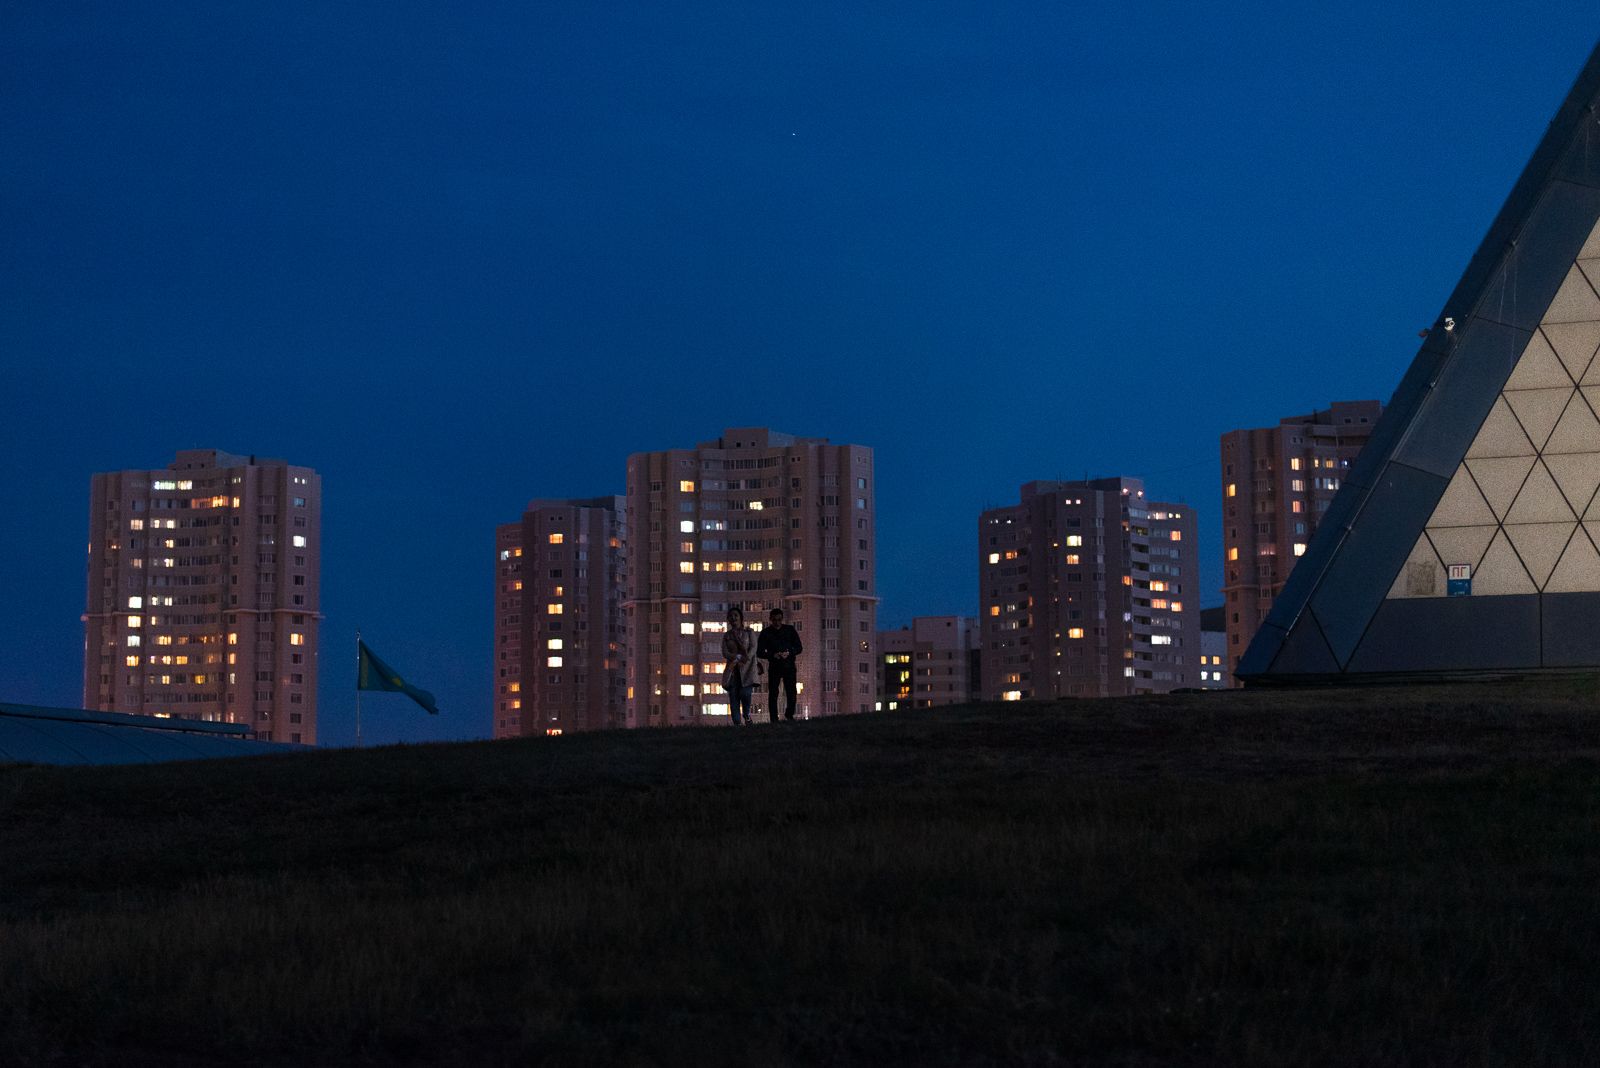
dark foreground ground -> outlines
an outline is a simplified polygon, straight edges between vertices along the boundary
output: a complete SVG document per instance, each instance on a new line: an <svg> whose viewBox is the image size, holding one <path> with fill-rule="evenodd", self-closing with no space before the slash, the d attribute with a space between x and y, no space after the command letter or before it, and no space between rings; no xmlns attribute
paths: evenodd
<svg viewBox="0 0 1600 1068"><path fill-rule="evenodd" d="M1590 1065L1600 1063L1600 702L1592 680L1544 686L1191 695L1078 704L989 706L736 730L681 730L307 754L93 770L0 766L0 1065L275 1065Z"/></svg>

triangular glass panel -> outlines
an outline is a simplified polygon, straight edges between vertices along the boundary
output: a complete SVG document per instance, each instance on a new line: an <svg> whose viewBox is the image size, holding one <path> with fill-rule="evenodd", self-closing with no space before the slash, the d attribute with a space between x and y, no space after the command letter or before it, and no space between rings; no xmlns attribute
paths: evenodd
<svg viewBox="0 0 1600 1068"><path fill-rule="evenodd" d="M1593 405L1600 402L1600 386L1579 389L1584 402L1574 400L1564 411L1555 429L1545 443L1541 451L1545 454L1600 452L1600 422L1593 414Z"/></svg>
<svg viewBox="0 0 1600 1068"><path fill-rule="evenodd" d="M1571 508L1579 515L1583 514L1600 485L1600 453L1582 453L1546 454L1542 457L1542 462L1553 478Z"/></svg>
<svg viewBox="0 0 1600 1068"><path fill-rule="evenodd" d="M1496 401L1466 454L1468 458L1482 457L1533 456L1536 452L1503 396Z"/></svg>
<svg viewBox="0 0 1600 1068"><path fill-rule="evenodd" d="M1542 447L1561 415L1570 397L1577 391L1569 385L1565 388L1507 391L1503 395L1535 448Z"/></svg>
<svg viewBox="0 0 1600 1068"><path fill-rule="evenodd" d="M1556 388L1567 385L1575 381L1544 335L1535 331L1504 388L1510 390Z"/></svg>
<svg viewBox="0 0 1600 1068"><path fill-rule="evenodd" d="M1447 568L1454 565L1468 565L1475 571L1490 543L1499 528L1495 526L1432 528L1427 533L1434 546L1441 564Z"/></svg>
<svg viewBox="0 0 1600 1068"><path fill-rule="evenodd" d="M1520 559L1503 532L1496 534L1472 578L1472 595L1510 595L1536 593L1537 588L1528 575Z"/></svg>
<svg viewBox="0 0 1600 1068"><path fill-rule="evenodd" d="M1578 266L1574 264L1542 320L1542 324L1600 321L1600 299Z"/></svg>
<svg viewBox="0 0 1600 1068"><path fill-rule="evenodd" d="M1543 587L1543 592L1554 593L1600 591L1600 555L1584 532L1580 530L1573 535L1551 575Z"/></svg>
<svg viewBox="0 0 1600 1068"><path fill-rule="evenodd" d="M1498 519L1504 518L1534 462L1534 457L1523 457L1468 459L1465 463L1488 504Z"/></svg>
<svg viewBox="0 0 1600 1068"><path fill-rule="evenodd" d="M1451 526L1470 526L1496 523L1496 518L1490 510L1471 475L1464 465L1459 468L1446 489L1428 523L1429 528Z"/></svg>
<svg viewBox="0 0 1600 1068"><path fill-rule="evenodd" d="M1586 374L1600 374L1600 369L1594 366L1593 359L1596 349L1600 347L1600 322L1584 323L1548 324L1540 330L1559 361L1574 380L1582 380Z"/></svg>
<svg viewBox="0 0 1600 1068"><path fill-rule="evenodd" d="M1576 522L1579 516L1568 506L1565 498L1542 463L1535 462L1504 519L1505 524L1539 524L1569 521Z"/></svg>
<svg viewBox="0 0 1600 1068"><path fill-rule="evenodd" d="M1425 534L1418 538L1411 553L1391 587L1388 598L1410 598L1446 596L1446 575L1428 538Z"/></svg>
<svg viewBox="0 0 1600 1068"><path fill-rule="evenodd" d="M1577 526L1577 521L1563 523L1507 524L1504 528L1506 535L1522 560L1525 567L1537 585L1542 586L1548 578Z"/></svg>

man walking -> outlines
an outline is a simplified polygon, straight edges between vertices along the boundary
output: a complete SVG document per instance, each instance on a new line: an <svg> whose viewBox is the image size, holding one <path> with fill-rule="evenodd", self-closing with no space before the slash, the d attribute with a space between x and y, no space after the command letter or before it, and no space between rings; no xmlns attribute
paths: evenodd
<svg viewBox="0 0 1600 1068"><path fill-rule="evenodd" d="M795 659L804 650L795 627L785 624L783 609L775 608L770 612L768 625L760 634L757 646L757 656L768 663L767 677L769 688L769 714L772 724L779 723L779 690L786 690L785 718L793 722L796 699L796 668Z"/></svg>

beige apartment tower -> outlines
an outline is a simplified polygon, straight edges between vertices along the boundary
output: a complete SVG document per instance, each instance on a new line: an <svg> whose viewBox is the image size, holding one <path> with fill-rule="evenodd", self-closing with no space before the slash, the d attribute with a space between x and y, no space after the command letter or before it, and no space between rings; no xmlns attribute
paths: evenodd
<svg viewBox="0 0 1600 1068"><path fill-rule="evenodd" d="M92 475L85 629L84 708L248 724L261 739L307 744L316 743L320 556L320 478L312 469L212 450L184 450L166 470L130 470Z"/></svg>
<svg viewBox="0 0 1600 1068"><path fill-rule="evenodd" d="M494 738L545 735L625 726L623 620L621 613L627 550L626 500L619 495L585 499L535 499L528 504L521 521L496 528Z"/></svg>
<svg viewBox="0 0 1600 1068"><path fill-rule="evenodd" d="M970 703L981 699L981 634L977 618L954 616L915 617L909 626L877 633L877 650L880 666L876 709L889 711Z"/></svg>
<svg viewBox="0 0 1600 1068"><path fill-rule="evenodd" d="M1221 437L1222 498L1226 651L1223 660L1228 681L1239 657L1243 654L1331 503L1349 469L1374 430L1384 408L1379 401L1333 402L1327 410L1282 418L1277 426L1229 431Z"/></svg>
<svg viewBox="0 0 1600 1068"><path fill-rule="evenodd" d="M630 455L627 462L628 560L626 688L627 724L634 727L731 723L727 696L721 689L721 641L729 606L740 606L751 624L760 628L772 607L783 607L805 648L797 663L796 718L871 711L875 700L874 653L876 602L873 452L868 448L782 434L763 428L727 428L720 438L689 448ZM757 693L756 722L765 721L768 694Z"/></svg>
<svg viewBox="0 0 1600 1068"><path fill-rule="evenodd" d="M986 700L1113 696L1166 692L1200 683L1201 644L1195 512L1187 505L1146 500L1141 479L1108 478L1067 482L1033 482L1022 485L1019 505L983 511L978 524L980 626L983 651L982 689Z"/></svg>

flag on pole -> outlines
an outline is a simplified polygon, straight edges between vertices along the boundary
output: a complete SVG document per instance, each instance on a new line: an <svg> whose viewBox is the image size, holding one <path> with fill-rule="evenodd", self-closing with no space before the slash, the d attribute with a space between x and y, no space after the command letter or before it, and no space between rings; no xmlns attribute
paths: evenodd
<svg viewBox="0 0 1600 1068"><path fill-rule="evenodd" d="M398 674L371 651L364 642L358 640L358 690L396 692L405 693L431 714L439 713L432 694L407 684Z"/></svg>

